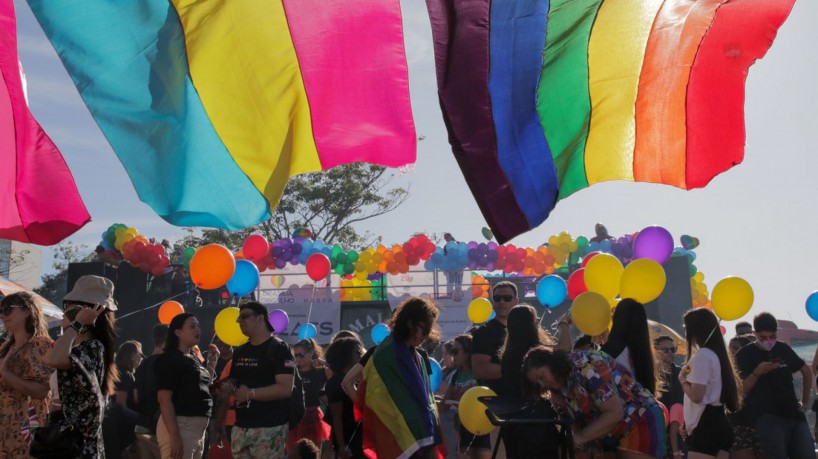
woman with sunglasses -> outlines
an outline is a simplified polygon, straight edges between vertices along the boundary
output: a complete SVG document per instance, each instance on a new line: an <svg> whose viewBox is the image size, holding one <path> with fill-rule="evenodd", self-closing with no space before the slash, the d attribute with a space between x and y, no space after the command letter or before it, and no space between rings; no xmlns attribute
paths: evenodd
<svg viewBox="0 0 818 459"><path fill-rule="evenodd" d="M732 427L724 409L734 412L740 408L738 377L720 332L718 318L711 310L700 308L685 313L684 322L688 347L688 360L679 377L684 395L684 415L689 459L701 459L727 455L731 448L734 439Z"/></svg>
<svg viewBox="0 0 818 459"><path fill-rule="evenodd" d="M421 351L421 344L431 336L435 337L439 334L436 322L440 312L430 300L417 297L410 297L402 302L394 311L389 322L391 333L377 347L364 367L363 378L355 400L363 431L364 450L370 455L381 457L433 457L437 454L445 454L436 403L430 384L431 366L427 357Z"/></svg>
<svg viewBox="0 0 818 459"><path fill-rule="evenodd" d="M62 405L62 419L60 423L66 430L80 433L81 453L76 457L84 459L105 458L102 434L102 421L106 397L113 395L115 385L119 379L114 360L115 350L115 313L117 306L113 298L114 286L111 280L99 276L87 275L79 278L71 291L64 298L63 333L43 360L47 365L57 369L58 388Z"/></svg>
<svg viewBox="0 0 818 459"><path fill-rule="evenodd" d="M450 453L456 452L461 455L475 459L485 459L490 457L490 450L483 448L475 448L473 444L474 435L469 432L462 426L457 416L459 402L465 392L477 384L471 365L471 357L472 335L459 335L450 341L452 345L451 352L454 370L441 384L438 392L444 395L440 404L441 408L441 421L444 430L447 447ZM457 432L457 435L450 435L446 423L452 423L452 433Z"/></svg>
<svg viewBox="0 0 818 459"><path fill-rule="evenodd" d="M201 330L198 320L193 314L184 313L176 316L170 322L164 352L156 361L155 368L158 392L157 397L159 402L161 415L157 424L157 438L161 453L162 459L199 459L203 456L205 431L212 413L213 402L209 388L215 374L215 368L218 352L215 345L211 345L209 355L216 358L211 358L207 367L192 353L192 348L197 345L201 336Z"/></svg>
<svg viewBox="0 0 818 459"><path fill-rule="evenodd" d="M304 396L304 402L306 410L304 418L296 427L288 432L287 445L287 451L293 451L300 439L306 438L319 445L330 439L330 426L323 421L324 415L321 409L320 394L327 380L322 358L323 354L323 349L313 338L298 341L293 347L295 362L302 380Z"/></svg>
<svg viewBox="0 0 818 459"><path fill-rule="evenodd" d="M40 424L45 425L48 416L49 390L49 380L54 370L42 362L42 358L54 343L48 336L45 319L42 314L40 307L28 292L20 292L4 297L0 303L0 316L8 334L8 339L0 348L0 458L30 458L28 444L19 430L29 418L32 408Z"/></svg>

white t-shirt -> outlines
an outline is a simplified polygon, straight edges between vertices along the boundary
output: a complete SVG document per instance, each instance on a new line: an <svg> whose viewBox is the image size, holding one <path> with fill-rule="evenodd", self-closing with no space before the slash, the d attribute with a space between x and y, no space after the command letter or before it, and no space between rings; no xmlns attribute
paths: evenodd
<svg viewBox="0 0 818 459"><path fill-rule="evenodd" d="M619 355L615 357L615 360L627 369L633 375L633 365L631 360L629 348L625 346L625 348Z"/></svg>
<svg viewBox="0 0 818 459"><path fill-rule="evenodd" d="M684 397L684 414L686 431L691 434L697 425L707 405L721 406L720 398L722 387L721 371L719 358L711 349L701 348L689 359L688 365L691 371L686 378L688 382L707 386L704 395L700 403L694 403L686 393Z"/></svg>

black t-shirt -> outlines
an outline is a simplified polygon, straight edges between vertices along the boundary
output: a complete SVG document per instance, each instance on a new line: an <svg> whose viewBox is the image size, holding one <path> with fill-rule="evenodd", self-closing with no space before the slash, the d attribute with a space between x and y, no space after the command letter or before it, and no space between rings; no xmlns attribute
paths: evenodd
<svg viewBox="0 0 818 459"><path fill-rule="evenodd" d="M751 391L745 395L743 408L741 412L745 421L753 423L764 414L773 414L785 418L803 420L804 416L799 407L799 403L794 390L792 374L800 370L806 363L789 346L778 341L770 351L761 350L754 342L745 346L736 353L736 363L742 379L749 377L759 364L766 361L779 360L787 366L769 372L757 378L756 382Z"/></svg>
<svg viewBox="0 0 818 459"><path fill-rule="evenodd" d="M332 441L336 451L342 451L348 443L354 457L364 458L362 447L362 435L361 428L356 428L357 423L355 422L353 401L347 396L342 387L342 382L345 375L341 374L334 374L326 383L326 392L328 401L330 406L328 410L331 419L333 414L331 407L333 403L342 403L342 407L343 437L345 441L346 445L337 445L336 438L333 432ZM333 418L331 424L334 430L338 424Z"/></svg>
<svg viewBox="0 0 818 459"><path fill-rule="evenodd" d="M255 346L248 342L235 350L230 374L230 378L235 380L236 386L246 385L249 389L270 386L276 383L275 375L293 375L295 366L294 358L287 344L276 337L272 337L260 345ZM244 402L237 400L236 413L236 426L245 428L273 427L288 423L290 414L290 398L271 401L252 400L249 407L237 404Z"/></svg>
<svg viewBox="0 0 818 459"><path fill-rule="evenodd" d="M135 385L135 377L134 372L120 370L119 374L120 380L115 385L115 391L117 392L121 391L126 393L126 407L132 410L136 409L133 392Z"/></svg>
<svg viewBox="0 0 818 459"><path fill-rule="evenodd" d="M213 403L209 388L211 378L207 368L192 355L183 353L178 350L170 350L160 355L155 364L155 370L158 390L172 390L172 402L177 416L187 416L210 417Z"/></svg>
<svg viewBox="0 0 818 459"><path fill-rule="evenodd" d="M138 392L139 402L137 405L137 410L139 414L137 425L149 429L152 434L155 434L157 421L159 416L159 406L157 398L157 384L155 370L155 363L159 355L151 355L145 359L137 369L135 375L135 388Z"/></svg>
<svg viewBox="0 0 818 459"><path fill-rule="evenodd" d="M320 394L324 387L327 381L326 374L323 368L313 368L315 369L300 374L303 386L305 407L315 407L320 406Z"/></svg>
<svg viewBox="0 0 818 459"><path fill-rule="evenodd" d="M472 332L473 339L472 344L472 355L478 354L485 355L490 355L492 363L500 364L499 350L503 346L506 336L506 326L494 319L483 325ZM479 380L480 384L486 385L493 390L498 393L502 392L502 378L493 380Z"/></svg>

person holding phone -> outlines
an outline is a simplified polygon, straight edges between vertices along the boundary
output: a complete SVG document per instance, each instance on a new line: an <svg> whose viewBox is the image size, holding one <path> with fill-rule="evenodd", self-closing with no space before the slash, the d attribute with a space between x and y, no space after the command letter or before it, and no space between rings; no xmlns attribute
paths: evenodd
<svg viewBox="0 0 818 459"><path fill-rule="evenodd" d="M762 454L767 458L816 458L812 434L805 416L811 388L811 384L804 383L801 402L797 400L793 390L793 373L800 371L805 382L812 381L813 375L811 368L787 344L777 341L778 322L774 316L767 312L761 312L753 320L754 334L758 340L752 345L747 345L737 352L736 361L742 380L745 407L742 411L744 421L754 427Z"/></svg>

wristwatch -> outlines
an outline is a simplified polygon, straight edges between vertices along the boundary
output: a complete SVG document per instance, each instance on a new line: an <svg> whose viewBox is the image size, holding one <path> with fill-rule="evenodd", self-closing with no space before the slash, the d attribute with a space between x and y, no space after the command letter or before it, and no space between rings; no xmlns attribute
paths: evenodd
<svg viewBox="0 0 818 459"><path fill-rule="evenodd" d="M87 327L83 324L76 320L75 320L71 323L71 327L75 329L77 333L77 334L81 334L86 331Z"/></svg>

